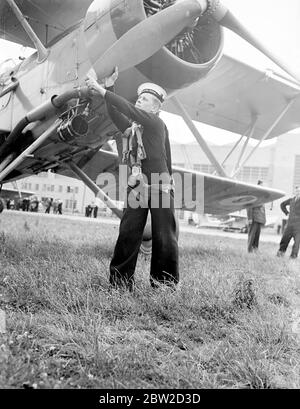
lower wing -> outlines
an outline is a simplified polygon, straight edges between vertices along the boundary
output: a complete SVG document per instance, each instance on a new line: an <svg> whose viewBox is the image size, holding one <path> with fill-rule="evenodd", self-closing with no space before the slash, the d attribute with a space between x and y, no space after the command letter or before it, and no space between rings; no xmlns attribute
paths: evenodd
<svg viewBox="0 0 300 409"><path fill-rule="evenodd" d="M257 206L265 203L272 202L286 195L281 191L250 184L231 179L185 169L173 167L173 175L175 182L175 205L177 209L192 211L203 213L221 215L226 214L244 209L248 206ZM93 157L82 169L89 177L97 183L111 199L123 201L124 197L126 178L120 176L120 171L118 155L116 153L100 150ZM61 172L70 176L69 172Z"/></svg>

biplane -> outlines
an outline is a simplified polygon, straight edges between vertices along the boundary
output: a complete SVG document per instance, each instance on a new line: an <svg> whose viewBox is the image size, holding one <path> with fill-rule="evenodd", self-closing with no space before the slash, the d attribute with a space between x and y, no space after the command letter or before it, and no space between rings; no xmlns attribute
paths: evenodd
<svg viewBox="0 0 300 409"><path fill-rule="evenodd" d="M104 184L101 175L111 173L117 176L120 162L116 153L102 148L119 134L109 117L104 101L93 98L85 84L86 75L93 70L99 79L109 75L117 65L120 73L115 92L131 101L135 100L137 86L144 82L156 82L168 92L168 98L163 110L181 115L215 169L215 174L211 175L174 167L173 172L179 175L190 175L188 188L193 197L198 183L202 183L202 209L204 213L220 215L238 211L250 205L257 205L273 201L285 195L281 191L240 182L235 178L239 171L263 141L280 135L300 126L300 86L292 70L249 32L219 0L0 0L0 37L36 49L35 53L7 70L0 70L0 183L12 181L48 170L65 175L79 178L120 217L122 213L111 194L113 188ZM224 28L232 30L270 58L289 74L285 77L270 71L262 72L223 54ZM234 174L227 175L224 165L232 150L222 163L218 161L195 126L194 120L241 135L234 148L241 150ZM244 154L250 138L257 139L257 144L246 158ZM177 205L183 209L192 210L185 201Z"/></svg>

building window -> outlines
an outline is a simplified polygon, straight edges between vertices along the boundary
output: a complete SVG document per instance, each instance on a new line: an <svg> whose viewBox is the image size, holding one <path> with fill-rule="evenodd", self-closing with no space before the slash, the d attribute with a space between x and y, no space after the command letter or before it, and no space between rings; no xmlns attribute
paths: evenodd
<svg viewBox="0 0 300 409"><path fill-rule="evenodd" d="M238 179L245 182L256 184L259 180L263 180L261 181L266 182L268 179L269 168L267 167L250 167L244 166L238 175Z"/></svg>
<svg viewBox="0 0 300 409"><path fill-rule="evenodd" d="M39 191L39 184L36 184L35 186L35 190L38 191Z"/></svg>
<svg viewBox="0 0 300 409"><path fill-rule="evenodd" d="M75 187L75 194L78 194L79 192L79 188L77 187Z"/></svg>
<svg viewBox="0 0 300 409"><path fill-rule="evenodd" d="M68 199L65 201L65 205L66 209L70 209L73 210L71 209L75 210L77 207L77 202L78 201L74 200L75 201Z"/></svg>
<svg viewBox="0 0 300 409"><path fill-rule="evenodd" d="M295 187L300 187L300 155L296 155L295 158L295 163L294 176L294 180L293 187L295 190Z"/></svg>
<svg viewBox="0 0 300 409"><path fill-rule="evenodd" d="M215 169L213 165L209 164L194 164L193 167L194 170L200 172L211 174L215 172Z"/></svg>
<svg viewBox="0 0 300 409"><path fill-rule="evenodd" d="M55 190L55 186L53 185L51 185L51 192L54 192Z"/></svg>
<svg viewBox="0 0 300 409"><path fill-rule="evenodd" d="M59 185L59 193L62 193L63 191L63 186L61 185Z"/></svg>

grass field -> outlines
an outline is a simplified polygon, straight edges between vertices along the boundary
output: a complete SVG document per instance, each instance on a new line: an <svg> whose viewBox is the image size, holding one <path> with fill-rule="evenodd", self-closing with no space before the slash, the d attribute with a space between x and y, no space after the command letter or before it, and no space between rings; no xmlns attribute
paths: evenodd
<svg viewBox="0 0 300 409"><path fill-rule="evenodd" d="M180 284L174 293L169 288L151 289L149 283L149 260L140 255L136 273L136 291L132 293L111 290L108 285L108 267L119 227L104 224L40 216L31 216L15 212L3 212L0 217L0 309L6 312L7 334L1 335L0 360L0 388L184 388L300 388L300 348L298 335L292 331L294 311L300 311L300 262L274 258L278 246L261 242L260 254L247 255L245 241L182 233L180 237Z"/></svg>

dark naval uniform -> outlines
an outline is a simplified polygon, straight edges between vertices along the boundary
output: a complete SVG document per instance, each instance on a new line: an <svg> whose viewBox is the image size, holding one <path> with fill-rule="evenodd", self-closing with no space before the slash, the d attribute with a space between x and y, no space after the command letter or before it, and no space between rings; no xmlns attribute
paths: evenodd
<svg viewBox="0 0 300 409"><path fill-rule="evenodd" d="M150 188L146 206L131 207L128 200L121 220L119 234L110 266L110 281L112 285L117 286L126 285L130 290L134 282L134 273L149 209L151 214L152 236L152 252L150 274L150 281L152 286L156 286L156 283L175 284L179 282L178 261L178 246L176 232L176 224L174 208L174 195L172 190L166 191L158 188L156 192ZM108 90L105 95L108 111L117 128L123 133L131 127L133 121L143 127L142 142L145 156L141 163L141 170L147 179L151 188L151 175L156 174L167 176L167 182L170 183L172 170L171 165L171 156L167 128L163 121L156 115L137 108L126 100ZM162 206L162 199L168 195L169 207ZM127 192L128 196L132 193L132 189L128 187ZM155 194L157 196L155 202L153 206Z"/></svg>
<svg viewBox="0 0 300 409"><path fill-rule="evenodd" d="M251 226L250 226L248 234L248 252L252 252L253 250L257 250L259 245L259 240L261 231L261 227L265 225L266 222L265 209L264 205L260 205L262 206L252 207L247 209L247 214L248 220L252 220Z"/></svg>
<svg viewBox="0 0 300 409"><path fill-rule="evenodd" d="M297 258L299 250L300 242L300 198L293 197L281 203L281 209L285 214L290 216L289 217L280 243L280 247L278 253L279 256L283 255L286 251L290 241L293 237L294 243L291 254L291 258ZM289 206L289 211L288 213L287 206Z"/></svg>

